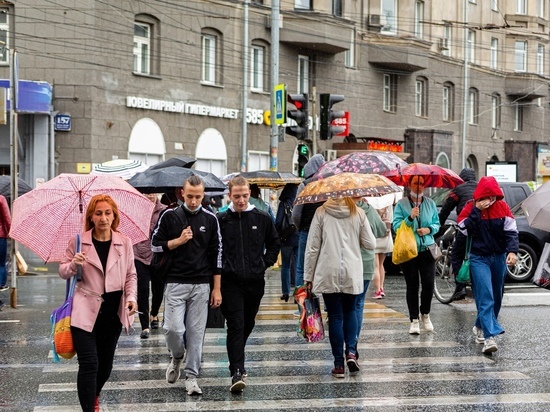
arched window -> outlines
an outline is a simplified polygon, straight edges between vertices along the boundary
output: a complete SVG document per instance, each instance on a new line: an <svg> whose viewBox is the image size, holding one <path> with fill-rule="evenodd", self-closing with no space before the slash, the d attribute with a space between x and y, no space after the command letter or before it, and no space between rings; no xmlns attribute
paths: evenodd
<svg viewBox="0 0 550 412"><path fill-rule="evenodd" d="M128 156L129 159L139 160L150 166L164 160L164 156L166 151L165 142L162 131L156 122L149 118L142 118L136 122L132 130L129 141Z"/></svg>
<svg viewBox="0 0 550 412"><path fill-rule="evenodd" d="M442 120L448 122L452 122L454 119L454 109L455 103L454 105L455 95L454 97L455 91L454 84L450 82L446 82L443 84L442 107Z"/></svg>
<svg viewBox="0 0 550 412"><path fill-rule="evenodd" d="M223 137L219 131L213 128L206 128L201 134L197 142L195 153L195 157L197 160L194 166L195 169L213 173L214 174L219 177L226 175L227 154L226 145Z"/></svg>
<svg viewBox="0 0 550 412"><path fill-rule="evenodd" d="M153 16L146 14L137 14L134 22L133 53L134 58L133 71L135 74L148 75L160 75L160 21Z"/></svg>
<svg viewBox="0 0 550 412"><path fill-rule="evenodd" d="M223 36L219 31L212 28L203 28L201 34L202 63L201 78L201 83L209 85L222 85L222 49L223 51L222 44Z"/></svg>
<svg viewBox="0 0 550 412"><path fill-rule="evenodd" d="M415 87L415 115L419 117L428 117L428 82L427 78L421 76L416 78Z"/></svg>
<svg viewBox="0 0 550 412"><path fill-rule="evenodd" d="M260 39L254 39L252 43L250 55L250 71L251 75L250 82L250 90L263 92L269 89L269 64L270 58L269 45L264 41Z"/></svg>
<svg viewBox="0 0 550 412"><path fill-rule="evenodd" d="M475 88L469 88L468 101L468 123L475 126L478 122L479 110L479 91Z"/></svg>

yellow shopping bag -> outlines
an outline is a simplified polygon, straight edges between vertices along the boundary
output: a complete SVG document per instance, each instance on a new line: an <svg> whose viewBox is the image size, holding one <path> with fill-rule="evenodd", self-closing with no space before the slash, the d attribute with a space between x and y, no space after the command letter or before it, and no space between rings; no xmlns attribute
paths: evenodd
<svg viewBox="0 0 550 412"><path fill-rule="evenodd" d="M408 261L412 259L418 255L416 240L412 227L409 226L403 221L401 225L397 230L392 255L392 262L397 265Z"/></svg>

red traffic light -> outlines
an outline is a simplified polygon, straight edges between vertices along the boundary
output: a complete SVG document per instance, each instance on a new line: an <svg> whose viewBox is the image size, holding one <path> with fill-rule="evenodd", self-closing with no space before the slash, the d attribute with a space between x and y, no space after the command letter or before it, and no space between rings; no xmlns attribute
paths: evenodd
<svg viewBox="0 0 550 412"><path fill-rule="evenodd" d="M293 104L296 108L296 109L300 110L306 106L307 108L306 98L307 100L307 94L287 94L287 100L288 102Z"/></svg>

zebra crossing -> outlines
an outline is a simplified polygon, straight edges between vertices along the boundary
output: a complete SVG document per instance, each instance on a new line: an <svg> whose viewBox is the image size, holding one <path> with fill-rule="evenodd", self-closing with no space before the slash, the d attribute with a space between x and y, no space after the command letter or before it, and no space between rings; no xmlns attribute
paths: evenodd
<svg viewBox="0 0 550 412"><path fill-rule="evenodd" d="M481 355L479 347L451 334L423 334L414 337L408 334L409 319L404 312L384 305L384 301L366 300L362 335L359 344L361 374L340 379L333 378L330 373L333 364L328 335L322 342L308 343L296 334L297 319L293 314L297 306L280 300L279 272L268 272L265 293L257 320L256 327L247 344L247 387L242 395L229 392L230 381L223 329L208 329L205 338L201 375L198 382L204 393L200 397L186 395L182 379L171 386L164 378L169 359L161 329L153 332L148 340L139 340L139 323L132 335L121 336L111 377L101 393L101 411L140 411L311 410L349 411L354 410L392 410L439 411L454 410L458 404L462 410L522 410L518 406L531 405L534 410L550 410L550 392L525 393L516 389L521 382L531 382L533 378L525 370L501 368L494 358ZM48 364L43 367L35 411L79 411L76 387L77 362L73 359L60 364Z"/></svg>

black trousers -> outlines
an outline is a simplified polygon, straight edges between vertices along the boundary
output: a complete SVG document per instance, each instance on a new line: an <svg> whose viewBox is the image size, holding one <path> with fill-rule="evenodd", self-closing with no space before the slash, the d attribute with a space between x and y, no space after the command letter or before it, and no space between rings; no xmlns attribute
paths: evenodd
<svg viewBox="0 0 550 412"><path fill-rule="evenodd" d="M400 265L404 275L406 283L406 298L410 316L410 320L419 319L419 310L421 314L429 314L431 309L431 303L434 289L435 273L435 261L428 249L419 253L418 256ZM420 284L422 285L422 289L420 293L420 308L419 305L419 294Z"/></svg>
<svg viewBox="0 0 550 412"><path fill-rule="evenodd" d="M156 277L151 265L147 265L140 261L134 260L135 264L138 282L138 296L137 301L138 307L138 311L142 312L139 316L139 318L142 330L149 328L150 315L156 317L157 315L163 299L164 286L163 282ZM152 296L151 311L149 311L149 292L151 289Z"/></svg>
<svg viewBox="0 0 550 412"><path fill-rule="evenodd" d="M244 371L245 355L245 347L247 340L255 325L255 318L259 308L261 300L264 294L265 282L263 278L257 281L239 282L224 281L224 277L222 275L221 292L223 297L221 308L227 323L227 335L226 344L229 361L229 366L231 377L237 370Z"/></svg>
<svg viewBox="0 0 550 412"><path fill-rule="evenodd" d="M117 314L108 316L100 314L91 333L76 327L71 327L72 336L78 359L79 368L77 378L77 388L80 404L84 412L94 412L94 407L95 399L100 393L104 385L111 374L115 351L122 328L123 327Z"/></svg>

